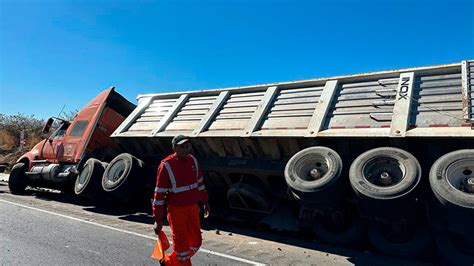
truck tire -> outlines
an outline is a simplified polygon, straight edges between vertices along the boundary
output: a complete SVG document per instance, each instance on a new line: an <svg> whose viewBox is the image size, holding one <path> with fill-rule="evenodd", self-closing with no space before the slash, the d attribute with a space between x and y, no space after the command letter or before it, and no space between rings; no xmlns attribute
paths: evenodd
<svg viewBox="0 0 474 266"><path fill-rule="evenodd" d="M268 211L270 208L269 200L260 189L250 185L242 183L237 183L230 186L227 194L227 198L230 206L235 208L252 210L263 211Z"/></svg>
<svg viewBox="0 0 474 266"><path fill-rule="evenodd" d="M106 167L107 168L109 164L110 163L105 162L101 162L102 166L105 172Z"/></svg>
<svg viewBox="0 0 474 266"><path fill-rule="evenodd" d="M470 192L467 187L469 185L465 182L469 179L474 180L474 149L467 150L458 150L444 155L437 160L435 162L431 168L429 178L431 188L436 197L443 206L451 207L454 206L463 208L465 211L469 210L474 211L474 191Z"/></svg>
<svg viewBox="0 0 474 266"><path fill-rule="evenodd" d="M356 243L360 243L366 231L365 230L364 225L359 217L353 215L352 219L347 226L342 229L334 230L325 224L328 221L316 221L313 230L317 237L325 242L332 244L344 246L349 246Z"/></svg>
<svg viewBox="0 0 474 266"><path fill-rule="evenodd" d="M467 149L465 150L460 150L448 153L442 156L432 165L429 176L429 180L431 188L435 196L433 207L433 211L438 215L435 219L441 222L452 231L461 234L474 234L474 230L472 226L468 226L468 221L474 221L474 192L472 187L469 188L468 180L474 181L474 149Z"/></svg>
<svg viewBox="0 0 474 266"><path fill-rule="evenodd" d="M389 220L397 219L402 220L411 219L420 213L416 205L420 201L417 201L415 193L411 193L419 183L421 178L421 167L417 159L408 152L397 148L387 147L383 147L373 149L363 153L354 160L349 171L349 177L350 183L355 193L359 208L362 216L370 217L385 218ZM406 204L410 204L411 208L405 208Z"/></svg>
<svg viewBox="0 0 474 266"><path fill-rule="evenodd" d="M94 158L91 158L87 160L77 178L74 187L74 191L76 195L80 195L92 200L97 200L102 193L103 192L101 182L104 171L104 167L100 161Z"/></svg>
<svg viewBox="0 0 474 266"><path fill-rule="evenodd" d="M128 197L135 193L140 186L142 182L139 181L143 180L142 173L141 174L144 163L140 160L132 155L127 153L122 153L114 158L109 164L105 170L102 179L102 186L105 191L126 202L130 199Z"/></svg>
<svg viewBox="0 0 474 266"><path fill-rule="evenodd" d="M390 225L385 226L379 223L373 223L369 225L368 233L369 231L369 239L372 246L381 253L387 255L404 258L412 258L423 257L432 247L432 239L426 225L414 228L409 232L405 238L391 239L390 234L397 235L397 233L386 230Z"/></svg>
<svg viewBox="0 0 474 266"><path fill-rule="evenodd" d="M284 172L286 182L297 199L307 202L316 203L330 203L335 199L342 195L343 189L337 187L336 183L340 178L342 170L342 160L338 153L327 147L318 146L304 149L292 156L286 165Z"/></svg>
<svg viewBox="0 0 474 266"><path fill-rule="evenodd" d="M23 194L27 186L29 181L28 177L25 173L26 171L26 167L25 163L17 163L12 167L9 178L8 184L9 188L13 195L14 194Z"/></svg>

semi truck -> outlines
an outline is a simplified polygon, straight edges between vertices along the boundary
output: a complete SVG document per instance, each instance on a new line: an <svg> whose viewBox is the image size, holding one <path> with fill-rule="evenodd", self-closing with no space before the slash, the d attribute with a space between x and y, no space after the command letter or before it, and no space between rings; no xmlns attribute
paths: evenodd
<svg viewBox="0 0 474 266"><path fill-rule="evenodd" d="M95 168L95 175L99 168L103 169L107 162L124 151L110 138L111 134L133 110L136 106L117 93L112 86L99 94L83 108L78 112L72 121L51 117L45 123L42 130L44 134L48 134L52 125L56 121L55 130L45 139L35 145L27 152L21 156L11 170L9 180L9 187L12 193L21 194L27 186L36 187L46 187L70 192L75 186L76 178L78 181L76 193L93 196L101 190L97 185L92 183L87 186L83 186L83 176L89 176L89 169L94 166L92 160L86 164L90 158L94 158L102 166ZM82 171L80 176L78 169ZM96 181L94 176L92 182Z"/></svg>
<svg viewBox="0 0 474 266"><path fill-rule="evenodd" d="M138 95L136 108L112 89L101 93L70 122L65 121L48 139L41 142L18 160L10 175L10 190L19 194L28 186L50 186L74 189L75 193L99 201L106 195L125 201L141 195L150 195L155 185L156 167L160 160L172 152L170 141L177 134L189 135L194 155L198 158L205 175L205 182L215 214L227 219L235 219L277 230L299 232L336 245L359 245L366 242L379 253L408 258L428 256L435 246L439 256L449 263L471 265L474 260L474 125L474 61L467 60L457 63L306 80L219 89ZM52 118L44 125L46 133L52 122Z"/></svg>

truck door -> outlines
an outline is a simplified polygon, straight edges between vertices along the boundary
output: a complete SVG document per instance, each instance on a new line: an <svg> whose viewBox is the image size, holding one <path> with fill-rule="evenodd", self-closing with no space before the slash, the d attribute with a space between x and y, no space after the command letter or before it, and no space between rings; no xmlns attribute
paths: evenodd
<svg viewBox="0 0 474 266"><path fill-rule="evenodd" d="M77 151L83 138L87 138L87 134L85 134L86 130L89 126L89 119L77 117L76 118L68 131L68 133L62 143L64 149L62 155L59 159L62 162L74 162L74 158Z"/></svg>
<svg viewBox="0 0 474 266"><path fill-rule="evenodd" d="M42 150L42 157L47 160L51 162L56 163L59 161L59 158L63 157L64 151L64 147L63 143L64 135L67 130L69 126L69 122L62 122L60 125L52 134L46 141Z"/></svg>

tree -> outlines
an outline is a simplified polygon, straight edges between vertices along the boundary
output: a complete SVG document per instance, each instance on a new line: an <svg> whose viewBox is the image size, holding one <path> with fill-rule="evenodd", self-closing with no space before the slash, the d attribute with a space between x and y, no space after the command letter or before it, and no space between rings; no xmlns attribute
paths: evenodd
<svg viewBox="0 0 474 266"><path fill-rule="evenodd" d="M27 115L19 113L15 115L0 114L0 149L3 150L12 151L20 146L20 137L21 131L24 131L26 143L26 147L31 147L41 140L43 137L42 128L46 120L34 117L34 115ZM62 120L72 121L79 111L76 109L62 113L60 117ZM50 132L54 131L59 125L59 120L56 120L52 126Z"/></svg>
<svg viewBox="0 0 474 266"><path fill-rule="evenodd" d="M27 146L33 145L42 138L42 133L41 131L45 120L36 118L35 119L34 115L26 115L19 113L15 115L10 115L0 114L0 134L3 134L2 139L13 139L14 141L13 147L2 147L2 149L7 149L12 150L19 146L20 140L20 132L24 131L27 142Z"/></svg>
<svg viewBox="0 0 474 266"><path fill-rule="evenodd" d="M72 121L75 117L79 111L80 110L75 109L74 110L70 110L65 112L62 114L61 114L60 118L68 121Z"/></svg>

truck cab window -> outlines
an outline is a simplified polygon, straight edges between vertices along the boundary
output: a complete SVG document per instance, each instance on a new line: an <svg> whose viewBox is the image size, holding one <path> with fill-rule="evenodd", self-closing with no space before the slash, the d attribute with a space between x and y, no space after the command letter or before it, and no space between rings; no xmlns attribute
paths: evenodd
<svg viewBox="0 0 474 266"><path fill-rule="evenodd" d="M80 120L75 122L71 131L70 136L73 136L78 137L82 136L84 132L87 127L88 123L88 121L84 120Z"/></svg>
<svg viewBox="0 0 474 266"><path fill-rule="evenodd" d="M54 132L53 133L50 138L54 138L63 136L68 128L70 124L69 122L64 122L60 124L60 125L56 131Z"/></svg>

